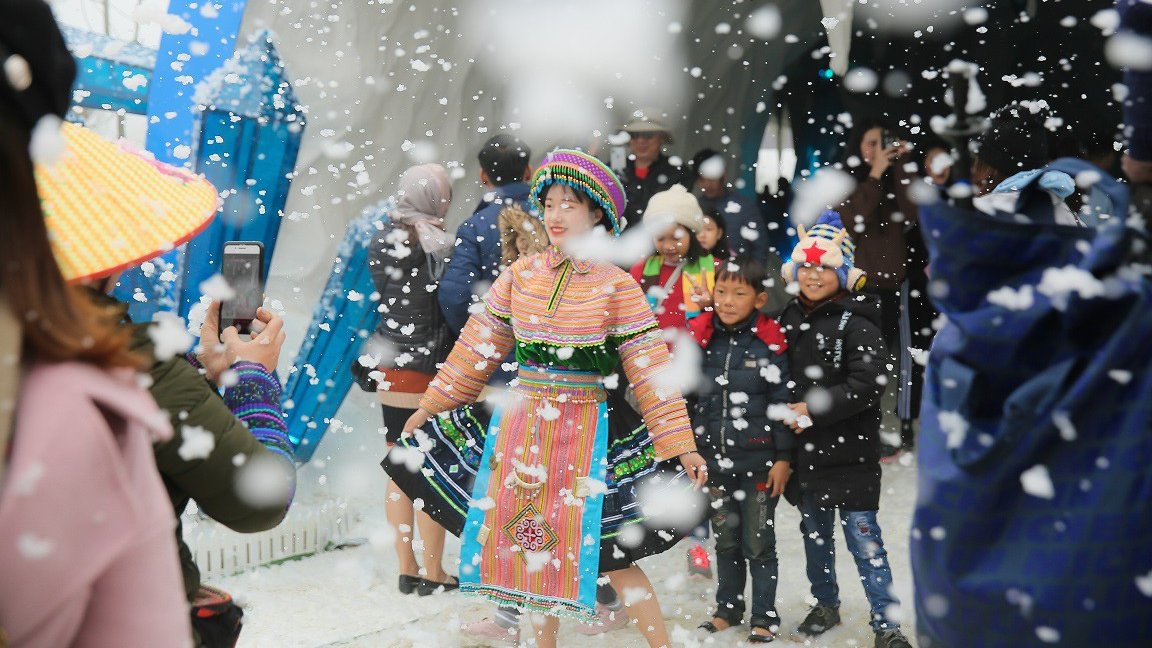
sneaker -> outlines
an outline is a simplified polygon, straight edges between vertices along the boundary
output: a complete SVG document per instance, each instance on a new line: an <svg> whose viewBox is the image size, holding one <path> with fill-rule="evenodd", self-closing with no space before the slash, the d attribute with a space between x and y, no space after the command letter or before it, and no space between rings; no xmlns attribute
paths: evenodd
<svg viewBox="0 0 1152 648"><path fill-rule="evenodd" d="M711 580L712 576L711 560L707 550L701 543L696 543L688 550L687 561L689 575Z"/></svg>
<svg viewBox="0 0 1152 648"><path fill-rule="evenodd" d="M810 637L816 637L840 624L841 620L838 608L816 604L809 612L803 621L797 628L796 633Z"/></svg>
<svg viewBox="0 0 1152 648"><path fill-rule="evenodd" d="M584 622L577 625L575 629L580 634L588 636L599 635L628 625L629 618L623 609L613 610L597 602L596 607L596 621Z"/></svg>
<svg viewBox="0 0 1152 648"><path fill-rule="evenodd" d="M460 632L472 638L483 638L515 645L519 645L520 637L520 629L518 625L511 628L505 628L496 623L493 619L486 618L480 621L465 625L460 628Z"/></svg>
<svg viewBox="0 0 1152 648"><path fill-rule="evenodd" d="M876 633L874 647L877 648L912 648L910 643L899 629L891 629Z"/></svg>

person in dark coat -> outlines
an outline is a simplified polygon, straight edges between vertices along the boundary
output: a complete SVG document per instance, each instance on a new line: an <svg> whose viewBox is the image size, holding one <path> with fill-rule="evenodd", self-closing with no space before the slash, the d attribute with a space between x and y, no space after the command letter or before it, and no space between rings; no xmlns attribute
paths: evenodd
<svg viewBox="0 0 1152 648"><path fill-rule="evenodd" d="M680 166L674 165L663 151L663 147L671 142L671 135L663 113L654 109L643 109L635 112L631 121L622 128L629 136L629 156L621 177L626 193L627 205L624 217L624 228L631 229L642 221L650 199L656 194L682 183L684 174Z"/></svg>
<svg viewBox="0 0 1152 648"><path fill-rule="evenodd" d="M529 202L529 184L531 149L522 141L508 134L498 134L487 141L478 155L481 183L488 192L472 214L457 229L455 246L439 284L438 298L442 314L453 334L458 335L470 316L469 309L478 302L501 271L500 233L498 227L499 213L506 207L515 205L530 213L533 209ZM504 386L515 374L499 367L490 380L491 385Z"/></svg>
<svg viewBox="0 0 1152 648"><path fill-rule="evenodd" d="M810 590L817 602L796 632L814 638L839 623L839 590L835 573L834 528L840 522L870 604L876 648L911 648L895 620L887 617L888 608L899 603L891 593L892 576L877 519L881 487L880 448L880 401L886 356L880 325L880 312L876 298L856 292L864 285L865 273L853 266L854 246L836 212L825 212L808 232L799 227L800 241L780 271L787 281L799 282L800 293L782 310L779 320L785 331L798 401L790 405L794 415L791 424L800 441L789 497L800 508Z"/></svg>
<svg viewBox="0 0 1152 648"><path fill-rule="evenodd" d="M702 210L706 213L712 210L722 212L728 227L726 231L728 244L734 255L749 254L762 265L768 262L769 240L767 228L756 200L741 193L729 184L727 174L727 159L717 151L706 148L697 153L692 160L694 179L689 189L695 194ZM774 261L779 261L777 256Z"/></svg>
<svg viewBox="0 0 1152 648"><path fill-rule="evenodd" d="M419 400L452 347L454 336L441 315L436 286L445 258L451 249L451 239L445 231L444 219L451 204L452 192L447 170L439 164L425 164L409 168L401 177L396 195L396 204L379 230L368 253L369 270L380 299L381 320L372 339L383 348L369 350L369 356L379 357L378 394L382 407L386 441L389 448L399 441L406 420L419 408ZM385 501L388 520L396 530L394 544L399 560L398 588L403 595L415 592L425 597L439 588L456 590L457 584L441 567L445 530L423 512L416 516L411 499L390 481ZM413 548L412 528L418 522L424 549L424 568L419 568Z"/></svg>
<svg viewBox="0 0 1152 648"><path fill-rule="evenodd" d="M886 348L892 355L893 370L889 374L889 381L898 381L902 356L900 342L901 287L907 274L909 259L909 233L917 221L917 207L908 196L907 189L917 178L903 168L909 149L905 142L897 141L883 121L873 118L858 121L850 134L844 153L844 166L857 182L855 189L838 209L843 216L855 241L858 267L869 276L868 284L863 291L879 299L881 312L881 329ZM885 457L894 457L899 449L896 424L897 404L885 402L884 449ZM890 396L895 400L898 395L894 390Z"/></svg>
<svg viewBox="0 0 1152 648"><path fill-rule="evenodd" d="M771 642L781 623L775 607L778 567L773 519L776 505L790 475L796 437L783 422L769 418L770 407L782 407L791 400L790 378L784 333L776 321L759 312L768 301L765 270L758 261L746 255L721 264L716 276L714 310L689 321L691 334L704 350L702 387L694 407L693 420L698 446L706 461L718 504L711 521L716 534L717 576L716 608L712 620L699 626L710 634L742 623L745 609L744 590L750 573L752 583L750 644Z"/></svg>

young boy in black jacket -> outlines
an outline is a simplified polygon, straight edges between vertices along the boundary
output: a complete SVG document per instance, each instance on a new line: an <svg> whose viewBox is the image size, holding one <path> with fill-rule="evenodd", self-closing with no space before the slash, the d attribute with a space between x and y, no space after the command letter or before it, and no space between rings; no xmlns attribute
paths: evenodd
<svg viewBox="0 0 1152 648"><path fill-rule="evenodd" d="M747 643L769 643L780 626L775 604L778 570L773 519L777 501L788 481L796 437L782 421L769 419L768 410L772 405L783 406L792 400L785 337L777 322L758 312L768 300L765 270L761 264L744 256L722 263L715 274L714 312L704 313L690 321L692 334L705 351L703 365L704 380L694 411L697 446L707 462L710 490L718 505L711 521L716 535L717 607L712 620L699 626L710 634L742 623L745 606L743 595L749 571L752 577L751 628Z"/></svg>
<svg viewBox="0 0 1152 648"><path fill-rule="evenodd" d="M891 593L892 576L877 519L881 485L879 430L886 356L879 321L879 305L874 297L852 294L864 284L864 272L853 266L854 247L837 212L828 211L806 232L799 227L800 241L781 270L786 281L799 283L800 294L786 305L779 317L787 338L789 360L794 373L795 392L800 402L791 404L794 415L791 425L799 440L795 477L789 487L788 500L796 502L801 512L808 578L817 604L797 629L797 634L814 637L839 624L839 590L835 575L834 528L839 519L870 605L876 648L911 648L896 622L887 617L888 608L899 603Z"/></svg>

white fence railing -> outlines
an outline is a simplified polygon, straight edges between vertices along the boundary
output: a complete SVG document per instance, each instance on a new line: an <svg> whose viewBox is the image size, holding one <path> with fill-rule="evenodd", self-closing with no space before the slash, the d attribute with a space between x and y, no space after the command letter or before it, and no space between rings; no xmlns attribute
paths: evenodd
<svg viewBox="0 0 1152 648"><path fill-rule="evenodd" d="M267 531L249 534L238 533L196 512L186 512L183 517L184 537L205 580L230 575L256 567L316 553L345 542L360 514L344 500L318 503L300 503L293 506L285 520L275 528Z"/></svg>

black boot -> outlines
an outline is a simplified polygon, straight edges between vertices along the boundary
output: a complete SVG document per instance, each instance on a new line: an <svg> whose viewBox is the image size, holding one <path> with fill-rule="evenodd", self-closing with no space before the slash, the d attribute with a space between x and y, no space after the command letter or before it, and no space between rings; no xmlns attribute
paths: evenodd
<svg viewBox="0 0 1152 648"><path fill-rule="evenodd" d="M912 648L910 643L904 636L899 629L890 629L876 633L874 647L877 648Z"/></svg>
<svg viewBox="0 0 1152 648"><path fill-rule="evenodd" d="M836 626L840 624L841 620L838 608L818 604L809 610L809 612L801 624L797 627L797 633L803 635L810 637L816 637Z"/></svg>

